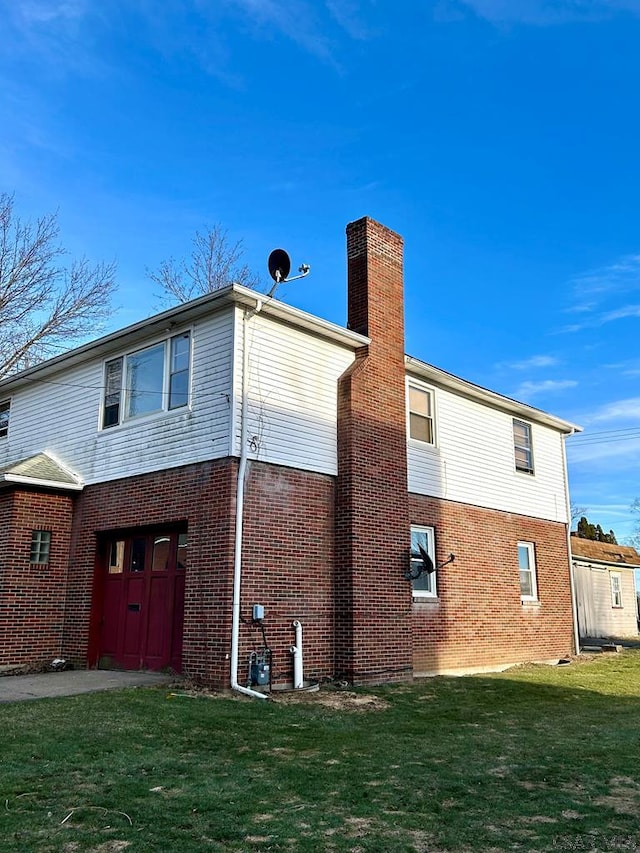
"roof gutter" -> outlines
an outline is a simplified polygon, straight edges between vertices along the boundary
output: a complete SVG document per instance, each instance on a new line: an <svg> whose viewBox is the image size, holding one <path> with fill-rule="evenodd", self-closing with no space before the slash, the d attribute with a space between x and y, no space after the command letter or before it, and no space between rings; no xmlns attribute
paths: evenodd
<svg viewBox="0 0 640 853"><path fill-rule="evenodd" d="M84 485L77 483L70 483L43 479L8 473L2 473L0 476L0 484L3 482L11 484L15 484L60 490L76 491L79 492L84 489Z"/></svg>

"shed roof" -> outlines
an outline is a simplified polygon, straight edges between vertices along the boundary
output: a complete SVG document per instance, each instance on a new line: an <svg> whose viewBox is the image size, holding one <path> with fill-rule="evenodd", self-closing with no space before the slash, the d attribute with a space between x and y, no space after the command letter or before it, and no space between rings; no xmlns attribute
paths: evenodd
<svg viewBox="0 0 640 853"><path fill-rule="evenodd" d="M611 564L617 566L640 567L640 554L633 547L591 540L572 535L570 539L572 557Z"/></svg>

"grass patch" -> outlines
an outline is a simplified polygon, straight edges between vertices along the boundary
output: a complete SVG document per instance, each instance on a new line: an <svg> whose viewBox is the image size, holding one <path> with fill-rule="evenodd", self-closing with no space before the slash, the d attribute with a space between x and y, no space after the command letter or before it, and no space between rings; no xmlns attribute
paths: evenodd
<svg viewBox="0 0 640 853"><path fill-rule="evenodd" d="M2 738L0 770L0 851L80 851L261 851L383 853L398 851L591 851L640 850L640 652L628 652L558 668L527 666L493 676L430 679L413 684L342 693L324 691L295 701L266 703L234 698L169 697L165 689L135 689L0 706Z"/></svg>

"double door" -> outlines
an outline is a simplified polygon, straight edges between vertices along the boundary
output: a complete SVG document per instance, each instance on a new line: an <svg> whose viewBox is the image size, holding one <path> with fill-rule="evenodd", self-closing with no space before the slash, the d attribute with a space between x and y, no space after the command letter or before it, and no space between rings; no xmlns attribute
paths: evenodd
<svg viewBox="0 0 640 853"><path fill-rule="evenodd" d="M177 672L181 670L185 575L188 547L186 533L168 530L149 533L137 533L109 538L104 549L102 612L100 628L100 664L130 670L171 668Z"/></svg>

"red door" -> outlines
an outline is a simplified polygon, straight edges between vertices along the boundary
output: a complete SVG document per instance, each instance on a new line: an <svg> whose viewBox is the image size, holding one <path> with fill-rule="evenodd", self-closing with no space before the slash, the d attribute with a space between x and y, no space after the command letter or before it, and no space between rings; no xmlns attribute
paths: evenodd
<svg viewBox="0 0 640 853"><path fill-rule="evenodd" d="M149 669L156 670L170 667L179 672L181 668L184 594L184 580L187 558L187 534L171 531L112 537L108 540L103 575L103 598L100 645L100 660L103 665L111 665L126 669Z"/></svg>

